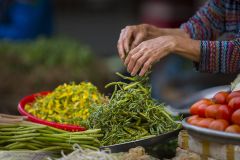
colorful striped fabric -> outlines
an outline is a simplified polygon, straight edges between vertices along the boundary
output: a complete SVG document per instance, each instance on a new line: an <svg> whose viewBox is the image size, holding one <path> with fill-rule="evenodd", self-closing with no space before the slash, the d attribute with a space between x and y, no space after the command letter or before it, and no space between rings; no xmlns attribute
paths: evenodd
<svg viewBox="0 0 240 160"><path fill-rule="evenodd" d="M219 73L240 73L240 0L209 0L194 16L190 18L188 22L182 24L180 28L184 29L192 38L197 40L201 40L200 46L201 52L200 62L197 65L197 70L202 72ZM223 41L215 40L225 33L230 33L233 35L231 40Z"/></svg>

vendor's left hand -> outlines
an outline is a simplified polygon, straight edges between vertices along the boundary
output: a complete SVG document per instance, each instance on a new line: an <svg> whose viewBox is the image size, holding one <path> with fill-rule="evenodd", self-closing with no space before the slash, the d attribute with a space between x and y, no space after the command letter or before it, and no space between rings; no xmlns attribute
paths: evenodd
<svg viewBox="0 0 240 160"><path fill-rule="evenodd" d="M157 38L145 41L141 43L136 47L130 51L126 58L124 63L127 68L128 72L133 76L134 76L140 71L139 75L142 76L150 69L153 64L159 61L159 60L167 55L173 51L176 44L174 36L162 36Z"/></svg>

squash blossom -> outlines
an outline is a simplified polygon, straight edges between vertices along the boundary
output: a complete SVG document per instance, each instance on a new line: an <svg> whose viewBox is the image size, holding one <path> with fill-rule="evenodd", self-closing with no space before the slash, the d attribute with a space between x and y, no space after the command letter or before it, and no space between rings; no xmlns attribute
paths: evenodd
<svg viewBox="0 0 240 160"><path fill-rule="evenodd" d="M45 96L39 97L33 103L25 105L25 110L36 117L41 119L65 124L80 125L82 121L87 119L91 113L89 109L92 104L102 104L106 102L106 98L98 91L97 87L92 84L88 82L83 82L78 85L74 83L70 84L64 84L59 86L52 92Z"/></svg>

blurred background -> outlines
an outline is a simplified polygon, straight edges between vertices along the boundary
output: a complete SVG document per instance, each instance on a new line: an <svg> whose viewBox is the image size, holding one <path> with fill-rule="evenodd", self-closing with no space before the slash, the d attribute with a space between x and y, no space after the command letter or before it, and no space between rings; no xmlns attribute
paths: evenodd
<svg viewBox="0 0 240 160"><path fill-rule="evenodd" d="M110 95L111 91L104 89L105 84L119 79L113 74L117 71L127 74L125 68L118 57L116 44L119 36L120 30L127 25L131 25L143 23L149 23L161 27L173 28L188 20L194 13L205 1L203 0L186 0L184 1L174 0L72 0L0 0L0 112L15 114L17 113L17 103L24 96L41 91L52 90L57 86L64 83L73 82L90 81L98 87L101 92ZM203 89L215 86L229 84L234 79L236 75L227 75L205 74L196 72L191 61L186 60L174 55L165 58L153 68L151 76L152 93L154 98L176 107L187 97Z"/></svg>

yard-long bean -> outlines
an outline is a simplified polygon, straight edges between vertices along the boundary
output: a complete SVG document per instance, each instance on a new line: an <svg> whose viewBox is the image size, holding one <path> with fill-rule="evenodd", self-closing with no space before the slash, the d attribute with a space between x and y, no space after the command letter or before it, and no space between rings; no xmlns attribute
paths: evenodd
<svg viewBox="0 0 240 160"><path fill-rule="evenodd" d="M96 138L102 137L101 130L97 129L89 130L81 132L69 132L62 130L42 125L35 124L31 123L23 124L25 123L20 123L16 124L11 124L13 125L5 124L0 124L0 150L17 150L24 149L28 150L51 151L57 151L62 150L71 151L73 143L82 146L83 144L83 148L96 148L100 146L100 141Z"/></svg>

